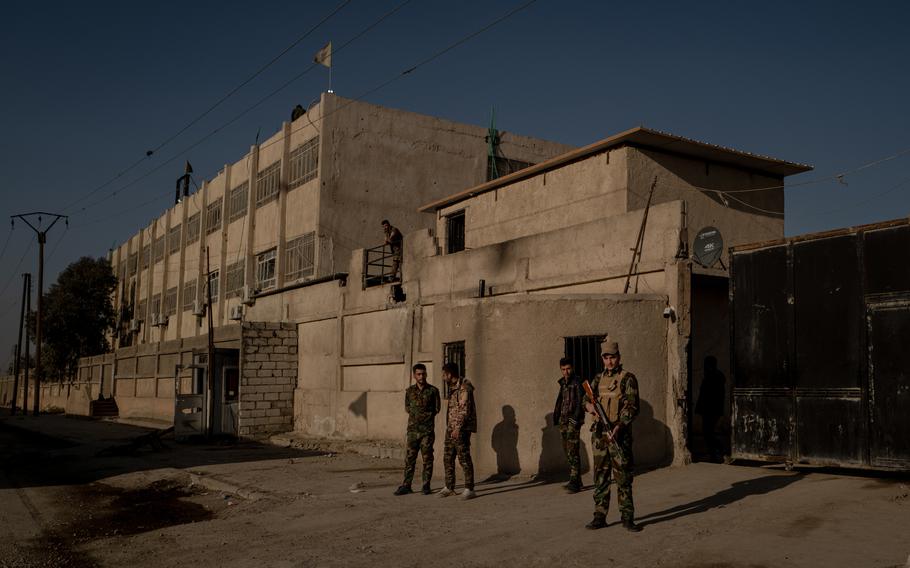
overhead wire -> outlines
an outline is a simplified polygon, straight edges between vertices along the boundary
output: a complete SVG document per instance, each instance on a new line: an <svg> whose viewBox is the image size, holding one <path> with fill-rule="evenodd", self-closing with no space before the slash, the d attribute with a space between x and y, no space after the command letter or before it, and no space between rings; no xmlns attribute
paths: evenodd
<svg viewBox="0 0 910 568"><path fill-rule="evenodd" d="M92 202L80 209L81 212L107 201L122 191L129 188L175 161L184 156L191 150L202 144L218 133L236 122L277 94L285 89L321 64L317 63L312 63L305 69L264 96L229 120L194 142L155 167L103 197ZM337 54L408 4L412 0L404 0L345 42L333 50L333 55ZM161 198L157 196L139 205L128 208L124 212L130 211L140 206L144 205ZM261 147L267 147L272 144L266 144Z"/></svg>
<svg viewBox="0 0 910 568"><path fill-rule="evenodd" d="M112 178L64 207L63 212L82 201L90 197L106 187L142 163L193 126L271 66L304 40L348 4L352 0L344 0L338 5L326 16L283 50L266 63L258 68L255 72L220 98L213 104L175 133L153 148L147 151L145 156L138 159ZM86 206L79 210L84 210Z"/></svg>

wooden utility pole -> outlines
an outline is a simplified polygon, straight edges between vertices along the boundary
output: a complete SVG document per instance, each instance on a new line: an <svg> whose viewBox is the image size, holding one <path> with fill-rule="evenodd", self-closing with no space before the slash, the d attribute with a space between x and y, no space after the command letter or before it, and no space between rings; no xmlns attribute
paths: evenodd
<svg viewBox="0 0 910 568"><path fill-rule="evenodd" d="M26 311L26 296L30 291L30 273L23 273L23 285L20 314L18 340L15 352L13 389L11 407L11 413L15 415L17 408L17 397L19 385L19 380L20 364L23 344L22 340L24 319ZM27 390L23 397L23 410L25 411L27 404ZM28 336L26 332L26 340Z"/></svg>
<svg viewBox="0 0 910 568"><path fill-rule="evenodd" d="M215 366L215 346L213 332L213 316L211 298L211 275L209 253L209 249L206 245L206 303L208 340L207 343L207 354L208 364L206 372L207 378L206 385L207 413L209 417L207 432L207 437L212 435L214 417L212 415L214 407L213 400L213 386Z"/></svg>
<svg viewBox="0 0 910 568"><path fill-rule="evenodd" d="M27 224L37 234L39 246L38 271L37 313L35 338L36 349L35 389L33 414L37 416L40 410L40 390L42 375L42 364L41 360L42 340L43 294L44 249L47 233L60 219L64 219L68 226L68 216L59 214L43 212L34 212L10 216L14 220L18 218ZM53 218L49 226L43 230L39 228L44 216ZM29 221L29 217L37 218L38 228Z"/></svg>

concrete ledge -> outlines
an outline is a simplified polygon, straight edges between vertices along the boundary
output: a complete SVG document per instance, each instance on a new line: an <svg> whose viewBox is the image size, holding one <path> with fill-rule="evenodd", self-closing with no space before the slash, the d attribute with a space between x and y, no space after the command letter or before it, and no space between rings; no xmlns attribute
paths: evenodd
<svg viewBox="0 0 910 568"><path fill-rule="evenodd" d="M353 453L373 457L404 461L406 453L406 449L402 443L384 440L351 440L332 438L312 438L293 432L288 432L270 436L267 442L280 447L338 453Z"/></svg>

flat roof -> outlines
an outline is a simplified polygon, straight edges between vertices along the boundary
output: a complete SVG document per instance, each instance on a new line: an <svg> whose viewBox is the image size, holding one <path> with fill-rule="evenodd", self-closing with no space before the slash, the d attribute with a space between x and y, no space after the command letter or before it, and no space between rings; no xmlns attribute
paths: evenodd
<svg viewBox="0 0 910 568"><path fill-rule="evenodd" d="M744 253L778 246L836 237L863 232L871 231L902 226L910 224L910 218L900 218L892 220L853 226L818 232L804 234L772 240L751 243L730 247L730 251L734 254Z"/></svg>
<svg viewBox="0 0 910 568"><path fill-rule="evenodd" d="M571 151L497 179L484 183L420 207L419 212L432 212L475 196L563 166L619 146L631 146L652 149L700 158L717 163L727 164L758 172L784 177L813 170L812 166L782 160L703 142L639 126L578 149Z"/></svg>

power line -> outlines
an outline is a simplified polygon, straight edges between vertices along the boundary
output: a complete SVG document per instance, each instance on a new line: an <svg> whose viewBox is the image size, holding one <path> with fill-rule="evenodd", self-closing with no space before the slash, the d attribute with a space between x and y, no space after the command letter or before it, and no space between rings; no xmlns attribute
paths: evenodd
<svg viewBox="0 0 910 568"><path fill-rule="evenodd" d="M287 47L258 69L252 74L180 129L153 148L147 151L145 155L134 162L121 171L112 178L64 207L64 211L69 209L78 203L88 198L109 185L148 159L162 148L171 142L197 123L280 59L305 39L348 4L352 0L343 0L336 8Z"/></svg>
<svg viewBox="0 0 910 568"><path fill-rule="evenodd" d="M165 166L182 157L191 150L205 142L225 128L231 125L298 80L320 64L313 63L303 71L284 83L232 118L204 136L175 154L164 162L123 186L103 197L81 208L80 212L96 205L102 203L115 196L120 192L132 186L160 170ZM351 38L333 50L333 55L343 50L355 41L370 31L389 17L393 15L412 0L404 0ZM125 210L127 212L158 199L158 196ZM269 147L269 143L261 148Z"/></svg>
<svg viewBox="0 0 910 568"><path fill-rule="evenodd" d="M12 225L8 234L5 242L2 248L2 250L0 250L0 259L1 261L6 251L11 239L13 231Z"/></svg>

